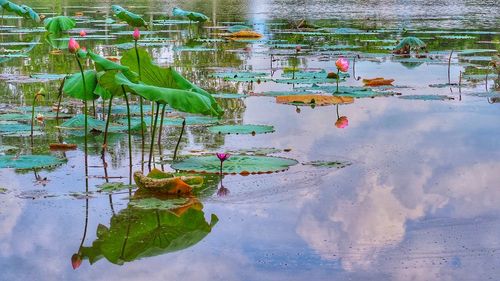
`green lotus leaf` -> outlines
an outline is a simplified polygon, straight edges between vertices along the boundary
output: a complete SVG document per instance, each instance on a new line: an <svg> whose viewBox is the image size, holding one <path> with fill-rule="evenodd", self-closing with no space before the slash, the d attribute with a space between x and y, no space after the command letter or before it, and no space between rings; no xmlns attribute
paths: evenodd
<svg viewBox="0 0 500 281"><path fill-rule="evenodd" d="M95 94L95 90L97 85L97 72L94 70L84 70L85 84L86 88L84 93L83 80L80 72L73 74L68 78L66 80L64 84L63 91L66 94L74 98L81 100L96 100L99 96Z"/></svg>
<svg viewBox="0 0 500 281"><path fill-rule="evenodd" d="M259 72L222 72L218 73L215 73L211 75L212 77L221 78L249 78L264 77L268 75L267 73Z"/></svg>
<svg viewBox="0 0 500 281"><path fill-rule="evenodd" d="M118 5L112 5L111 7L116 17L117 17L121 20L125 21L128 24L133 27L147 27L148 26L144 19L140 16L127 10L122 7Z"/></svg>
<svg viewBox="0 0 500 281"><path fill-rule="evenodd" d="M22 7L10 1L5 0L1 0L0 3L1 7L5 10L9 12L13 12L19 16L25 17L24 16L28 11Z"/></svg>
<svg viewBox="0 0 500 281"><path fill-rule="evenodd" d="M238 32L244 30L252 30L252 28L248 26L244 25L235 25L228 27L228 31L232 33Z"/></svg>
<svg viewBox="0 0 500 281"><path fill-rule="evenodd" d="M188 248L199 242L209 234L219 219L213 213L210 222L206 222L203 211L193 208L191 208L179 215L167 210L154 208L146 209L129 206L112 217L109 228L101 224L97 227L97 239L93 242L91 247L83 247L81 250L83 257L89 259L90 263L92 264L104 257L110 262L119 265L143 258L156 256Z"/></svg>
<svg viewBox="0 0 500 281"><path fill-rule="evenodd" d="M47 168L60 165L64 163L65 161L61 159L51 155L21 155L19 156L5 155L0 157L0 168L28 169L41 168Z"/></svg>
<svg viewBox="0 0 500 281"><path fill-rule="evenodd" d="M223 163L223 173L230 174L234 173L239 174L252 174L276 172L287 170L291 166L298 164L296 160L278 157L242 155L233 155ZM201 173L211 173L215 174L220 172L220 160L214 155L202 156L192 157L182 160L171 165L172 169L183 171Z"/></svg>
<svg viewBox="0 0 500 281"><path fill-rule="evenodd" d="M424 48L426 47L426 44L420 39L416 37L404 37L406 38L402 38L398 45L393 49L397 50L402 49L404 46L409 45L411 49Z"/></svg>
<svg viewBox="0 0 500 281"><path fill-rule="evenodd" d="M172 12L173 14L173 16L183 17L187 17L189 20L199 22L206 22L209 18L205 15L201 13L197 12L183 10L179 8L175 7Z"/></svg>
<svg viewBox="0 0 500 281"><path fill-rule="evenodd" d="M71 130L76 131L80 131L80 132L84 130L85 115L79 114L66 121L59 126L60 129ZM106 121L96 119L90 116L87 116L87 125L88 131L94 130L103 132L105 131ZM117 124L109 124L108 132L113 133L120 132L124 132L128 131L128 126ZM140 122L131 127L131 132L140 132Z"/></svg>
<svg viewBox="0 0 500 281"><path fill-rule="evenodd" d="M153 63L151 58L145 50L139 48L138 51L141 69L141 81L145 84L156 87L169 88L172 90L183 90L185 92L192 92L200 95L207 99L209 102L211 109L209 114L216 116L221 116L224 112L220 106L216 101L209 93L190 82L172 68L173 67L163 68ZM122 65L127 66L135 73L139 73L139 70L135 48L124 53L121 60ZM187 111L177 108L179 110L192 113L207 114L202 112L191 111ZM187 108L187 105L182 106ZM178 94L182 92L177 91Z"/></svg>
<svg viewBox="0 0 500 281"><path fill-rule="evenodd" d="M73 19L66 16L55 16L57 17L48 18L44 20L45 29L50 33L53 34L59 34L63 32L63 31L67 31L73 29L76 25L76 21Z"/></svg>
<svg viewBox="0 0 500 281"><path fill-rule="evenodd" d="M253 134L251 135L260 134L270 133L274 132L274 126L264 125L259 125L245 124L243 125L225 125L215 126L209 127L209 131L212 133L223 134Z"/></svg>
<svg viewBox="0 0 500 281"><path fill-rule="evenodd" d="M98 72L103 71L116 70L123 71L127 71L130 69L126 66L125 66L118 64L103 57L90 51L88 51L88 56L93 60L96 65L96 68Z"/></svg>
<svg viewBox="0 0 500 281"><path fill-rule="evenodd" d="M26 11L23 15L24 18L30 19L36 22L36 23L40 23L41 21L39 14L36 12L30 7L26 5L21 5L22 8Z"/></svg>

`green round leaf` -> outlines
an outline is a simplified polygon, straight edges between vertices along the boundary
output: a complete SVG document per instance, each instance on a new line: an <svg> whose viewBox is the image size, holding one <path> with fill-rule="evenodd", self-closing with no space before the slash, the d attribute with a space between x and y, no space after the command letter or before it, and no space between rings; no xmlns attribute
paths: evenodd
<svg viewBox="0 0 500 281"><path fill-rule="evenodd" d="M224 134L253 134L251 135L258 134L270 133L274 132L274 127L269 125L258 125L246 124L244 125L225 125L215 126L209 127L209 131L213 133Z"/></svg>
<svg viewBox="0 0 500 281"><path fill-rule="evenodd" d="M223 163L223 173L228 174L253 174L277 172L286 170L291 166L298 164L296 160L278 157L241 155L234 155ZM220 173L220 160L214 155L206 155L208 156L191 157L171 165L172 168L177 170L202 173Z"/></svg>
<svg viewBox="0 0 500 281"><path fill-rule="evenodd" d="M21 155L17 157L10 155L0 156L0 168L28 169L39 168L47 168L55 166L60 165L65 162L63 160L51 155Z"/></svg>

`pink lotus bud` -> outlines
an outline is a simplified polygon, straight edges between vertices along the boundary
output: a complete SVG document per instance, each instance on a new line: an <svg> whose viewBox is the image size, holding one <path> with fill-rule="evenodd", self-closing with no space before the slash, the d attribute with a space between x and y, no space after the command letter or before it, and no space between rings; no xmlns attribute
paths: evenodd
<svg viewBox="0 0 500 281"><path fill-rule="evenodd" d="M82 37L85 37L87 34L85 30L81 30L79 34L81 38Z"/></svg>
<svg viewBox="0 0 500 281"><path fill-rule="evenodd" d="M229 153L216 153L216 155L219 159L222 163L223 162L228 159L229 159L230 155Z"/></svg>
<svg viewBox="0 0 500 281"><path fill-rule="evenodd" d="M338 128L342 129L348 126L348 118L346 116L342 116L335 122L335 126Z"/></svg>
<svg viewBox="0 0 500 281"><path fill-rule="evenodd" d="M139 40L140 38L140 32L138 28L135 28L133 33L133 37L135 41Z"/></svg>
<svg viewBox="0 0 500 281"><path fill-rule="evenodd" d="M74 54L78 52L77 51L81 48L80 47L78 43L74 38L70 38L68 45L68 48L69 52Z"/></svg>
<svg viewBox="0 0 500 281"><path fill-rule="evenodd" d="M349 61L347 59L343 58L339 58L336 62L335 64L338 70L343 72L347 72L349 68Z"/></svg>
<svg viewBox="0 0 500 281"><path fill-rule="evenodd" d="M76 253L72 255L71 260L72 266L75 271L80 266L82 262L82 258L80 254Z"/></svg>

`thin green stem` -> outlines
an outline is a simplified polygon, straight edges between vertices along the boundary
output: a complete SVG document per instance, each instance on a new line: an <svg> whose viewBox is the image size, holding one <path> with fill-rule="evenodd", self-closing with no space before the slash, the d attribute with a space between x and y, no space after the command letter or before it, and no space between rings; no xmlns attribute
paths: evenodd
<svg viewBox="0 0 500 281"><path fill-rule="evenodd" d="M31 146L33 150L33 146L34 142L33 139L34 127L34 123L35 115L34 117L35 110L35 106L38 94L37 92L34 96L32 106L31 126L31 135L30 133L31 139Z"/></svg>
<svg viewBox="0 0 500 281"><path fill-rule="evenodd" d="M58 103L57 107L56 118L57 124L59 124L59 116L61 103L63 94L63 90L66 79L66 77L64 77L59 88L58 95Z"/></svg>
<svg viewBox="0 0 500 281"><path fill-rule="evenodd" d="M74 54L81 72L83 86L84 96L84 139L85 171L85 175L87 186L88 184L88 144L87 133L88 128L87 107L87 99L86 95L87 93L86 88L86 84L84 72L82 65L78 57L78 54Z"/></svg>
<svg viewBox="0 0 500 281"><path fill-rule="evenodd" d="M107 113L107 117L105 129L104 133L103 150L103 154L105 150L106 150L107 146L107 138L109 126L110 121L111 117L112 102L113 98L113 94L111 94L111 96L109 100L108 108Z"/></svg>
<svg viewBox="0 0 500 281"><path fill-rule="evenodd" d="M130 110L128 97L124 87L122 85L122 89L124 97L126 104L127 112L128 132L128 138L129 158L129 184L131 184L132 180L132 149L131 130L131 123Z"/></svg>
<svg viewBox="0 0 500 281"><path fill-rule="evenodd" d="M141 166L141 170L144 171L144 156L145 142L144 121L143 101L143 97L139 97L140 105L141 135L141 151L142 157ZM142 80L141 66L138 48L137 40L135 40L135 44L134 44L137 62L138 66L138 70L139 80Z"/></svg>
<svg viewBox="0 0 500 281"><path fill-rule="evenodd" d="M185 129L186 124L186 120L184 119L182 123L181 133L180 134L174 151L173 160L174 161L176 160L179 146Z"/></svg>
<svg viewBox="0 0 500 281"><path fill-rule="evenodd" d="M160 104L158 102L157 104L155 118L154 123L151 134L151 142L149 154L148 167L151 172L151 164L153 155L154 147L155 133L157 125L160 108L159 109Z"/></svg>
<svg viewBox="0 0 500 281"><path fill-rule="evenodd" d="M340 75L339 77L340 71L341 70L337 70L337 74L336 89L336 93L340 92L339 91L339 81Z"/></svg>

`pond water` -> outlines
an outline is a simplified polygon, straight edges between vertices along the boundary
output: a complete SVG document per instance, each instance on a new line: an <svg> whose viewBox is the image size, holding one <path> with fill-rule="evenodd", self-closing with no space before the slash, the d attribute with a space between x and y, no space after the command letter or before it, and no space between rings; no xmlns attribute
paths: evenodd
<svg viewBox="0 0 500 281"><path fill-rule="evenodd" d="M205 188L190 198L152 198L139 194L130 176L128 138L123 130L110 134L106 153L101 157L103 133L93 132L89 138L88 180L86 184L82 132L58 129L52 107L56 104L62 76L79 71L75 58L64 49L68 39L47 37L43 28L6 12L0 34L0 154L0 167L8 159L21 159L21 155L54 155L64 162L46 169L0 169L0 280L496 280L500 279L500 202L499 181L500 98L498 72L491 67L500 49L500 6L496 0L428 1L293 1L289 0L133 1L29 1L25 2L41 14L75 16L78 25L69 34L77 38L81 46L107 57L120 57L133 47L132 28L114 21L111 4L118 4L143 16L151 27L148 33L143 29L140 43L159 65L173 67L195 84L215 95L226 114L219 120L188 117L178 153L180 161L209 154L216 162L215 152L229 152L233 155L225 163L227 170L281 171L246 175L205 176ZM338 73L334 62L340 57L349 59L348 77L340 81L341 96L355 96L339 105L278 104L281 95L311 94L331 96L336 90L336 79L325 79L327 72ZM155 143L155 167L172 172L172 156L181 131L181 113L169 110L162 132L161 148ZM426 42L428 52L408 57L392 55L391 50L402 37L416 36ZM245 24L264 35L260 40L234 41L220 36L229 26ZM218 134L213 125L272 125L267 134ZM201 25L170 17L173 6L205 13L210 20ZM41 87L46 95L34 111L45 116L44 124L37 124L31 146L30 125L32 100ZM64 121L82 111L82 102L64 95L62 105ZM141 136L132 134L132 171L141 171ZM394 79L393 86L363 88L363 79L381 78ZM125 118L125 104L122 98L114 99L113 123ZM51 151L48 144L63 142L79 145L77 150ZM103 119L103 101L96 100L96 117ZM84 262L74 271L72 257L78 253ZM245 159L271 156L249 167ZM271 162L281 159L293 166L270 167ZM115 190L103 188L104 183L124 183ZM132 99L132 111L138 119L137 98ZM296 28L305 19L312 28ZM146 121L151 117L149 102L146 106ZM83 28L88 33L84 39L78 35ZM146 152L149 148L149 132L146 136ZM83 68L94 67L87 59Z"/></svg>

